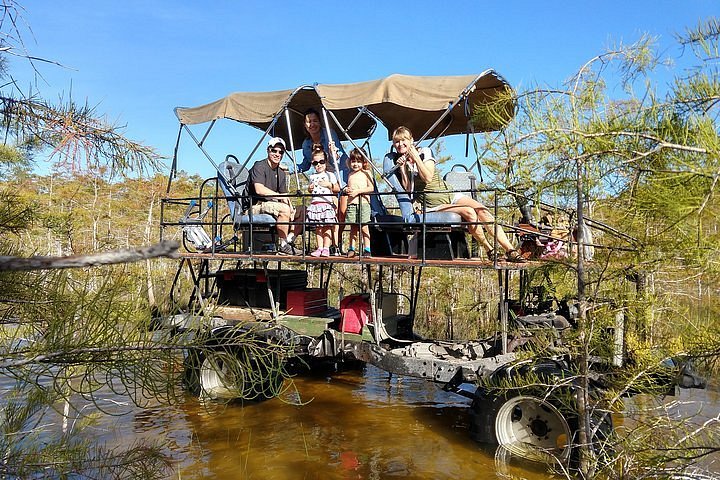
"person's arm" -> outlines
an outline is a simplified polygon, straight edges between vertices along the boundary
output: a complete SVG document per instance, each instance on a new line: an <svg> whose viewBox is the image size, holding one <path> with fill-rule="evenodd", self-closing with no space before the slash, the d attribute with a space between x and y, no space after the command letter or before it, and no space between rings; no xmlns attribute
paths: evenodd
<svg viewBox="0 0 720 480"><path fill-rule="evenodd" d="M399 176L400 182L403 188L406 192L410 192L412 187L409 175L410 175L405 164L405 159L403 156L399 156L397 161L400 166L397 172Z"/></svg>
<svg viewBox="0 0 720 480"><path fill-rule="evenodd" d="M331 129L331 141L328 142L328 152L331 152L333 145L336 150L338 161L344 156L346 156L346 152L345 152L341 142L338 135L334 129Z"/></svg>
<svg viewBox="0 0 720 480"><path fill-rule="evenodd" d="M280 195L280 193L272 190L262 183L256 182L253 183L256 194L259 196L267 197L267 199L277 201L283 201L288 200L285 198L272 198Z"/></svg>
<svg viewBox="0 0 720 480"><path fill-rule="evenodd" d="M430 182L435 172L435 162L432 157L423 159L420 158L419 151L412 145L408 150L408 163L417 165L418 176L426 183Z"/></svg>
<svg viewBox="0 0 720 480"><path fill-rule="evenodd" d="M336 175L330 172L328 172L329 180L330 184L328 188L334 193L338 193L340 190L339 184Z"/></svg>
<svg viewBox="0 0 720 480"><path fill-rule="evenodd" d="M305 172L309 170L311 165L312 147L312 140L307 138L303 142L302 146L303 158L301 163L297 165L298 172Z"/></svg>

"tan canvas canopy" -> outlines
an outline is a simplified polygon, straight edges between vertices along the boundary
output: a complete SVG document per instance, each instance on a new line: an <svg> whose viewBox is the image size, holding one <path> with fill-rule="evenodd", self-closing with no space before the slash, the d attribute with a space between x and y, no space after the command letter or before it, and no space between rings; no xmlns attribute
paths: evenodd
<svg viewBox="0 0 720 480"><path fill-rule="evenodd" d="M486 115L473 125L473 131L492 131L504 127L514 115L514 104L510 85L492 70L488 70L479 75L449 76L412 76L395 74L382 79L360 83L316 86L325 107L335 113L362 106L372 112L386 127L390 135L396 127L403 125L409 128L417 139L432 127L449 106L454 104L450 114L428 134L426 138L470 132L469 122L478 106L494 105L494 115Z"/></svg>
<svg viewBox="0 0 720 480"><path fill-rule="evenodd" d="M305 136L302 115L310 106L320 111L323 106L332 112L344 130L354 139L366 138L374 126L373 117L367 114L357 117L359 109L364 108L384 124L390 133L398 126L404 125L411 129L417 139L432 127L428 137L471 132L469 121L478 106L495 104L497 115L487 115L473 125L473 131L492 131L503 127L513 117L514 105L511 95L512 90L505 80L490 69L479 75L449 76L422 76L394 75L378 80L348 84L324 84L270 92L245 92L235 93L211 103L193 108L176 108L176 115L183 125L199 124L223 118L234 119L265 131L276 121L270 134L289 140L287 124L281 117L286 107L290 113L294 144L297 149ZM451 111L437 126L433 126L451 105Z"/></svg>
<svg viewBox="0 0 720 480"><path fill-rule="evenodd" d="M174 110L180 122L185 125L200 124L223 118L239 121L265 131L275 122L270 135L280 137L289 142L287 123L283 117L286 106L289 112L295 149L299 148L306 135L304 128L304 112L310 108L314 108L320 113L322 104L315 88L311 86L304 86L293 90L285 90L269 92L238 92L208 104L191 108L178 107ZM353 123L347 133L354 139L367 138L375 126L375 120L365 114L356 120L357 109L349 109L338 114L338 121L345 127Z"/></svg>

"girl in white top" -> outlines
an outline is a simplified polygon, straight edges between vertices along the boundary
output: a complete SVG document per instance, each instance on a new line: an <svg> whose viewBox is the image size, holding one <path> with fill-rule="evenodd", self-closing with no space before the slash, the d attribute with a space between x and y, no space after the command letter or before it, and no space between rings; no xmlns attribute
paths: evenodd
<svg viewBox="0 0 720 480"><path fill-rule="evenodd" d="M310 175L308 190L313 196L310 204L307 209L307 223L316 224L317 249L309 255L316 257L328 257L330 253L330 247L333 243L332 234L332 228L337 222L336 209L333 194L340 191L338 181L334 173L327 171L327 155L322 148L314 148L311 163L316 172Z"/></svg>

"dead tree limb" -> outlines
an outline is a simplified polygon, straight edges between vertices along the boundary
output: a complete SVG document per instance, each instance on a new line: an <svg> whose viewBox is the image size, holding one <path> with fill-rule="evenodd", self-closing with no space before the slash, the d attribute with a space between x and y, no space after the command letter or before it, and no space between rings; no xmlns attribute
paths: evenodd
<svg viewBox="0 0 720 480"><path fill-rule="evenodd" d="M38 256L26 258L10 256L0 256L0 271L22 271L55 269L76 268L132 262L158 257L177 258L178 241L165 241L153 245L131 249L125 249L85 255L78 255L63 257Z"/></svg>

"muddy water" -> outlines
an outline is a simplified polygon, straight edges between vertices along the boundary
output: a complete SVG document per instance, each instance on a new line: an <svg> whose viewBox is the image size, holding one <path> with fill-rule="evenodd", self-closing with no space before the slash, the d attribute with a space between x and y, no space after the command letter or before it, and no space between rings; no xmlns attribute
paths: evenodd
<svg viewBox="0 0 720 480"><path fill-rule="evenodd" d="M138 411L125 418L102 437L111 444L127 444L138 439L165 440L168 445L167 451L177 461L171 478L190 479L384 479L388 478L419 479L442 479L507 478L537 480L555 478L534 463L513 461L510 465L496 458L494 448L474 443L469 436L469 400L459 395L444 392L432 384L412 378L392 376L370 365L361 370L328 373L294 379L294 387L279 398L257 404L231 405L204 404L189 395L181 405ZM712 418L720 412L720 395L715 388L708 390L681 390L679 396L667 398L687 411L681 413L696 419ZM618 423L627 429L628 421ZM716 464L711 470L720 471Z"/></svg>
<svg viewBox="0 0 720 480"><path fill-rule="evenodd" d="M181 406L152 409L134 415L132 425L119 426L111 436L113 441L126 441L132 438L166 439L177 462L174 478L241 479L377 479L391 478L418 479L501 478L547 479L552 477L532 464L505 464L496 462L493 449L473 442L469 436L469 400L459 395L444 392L432 384L409 378L393 377L369 365L365 369L296 379L294 389L273 400L251 405L204 405L190 396Z"/></svg>

